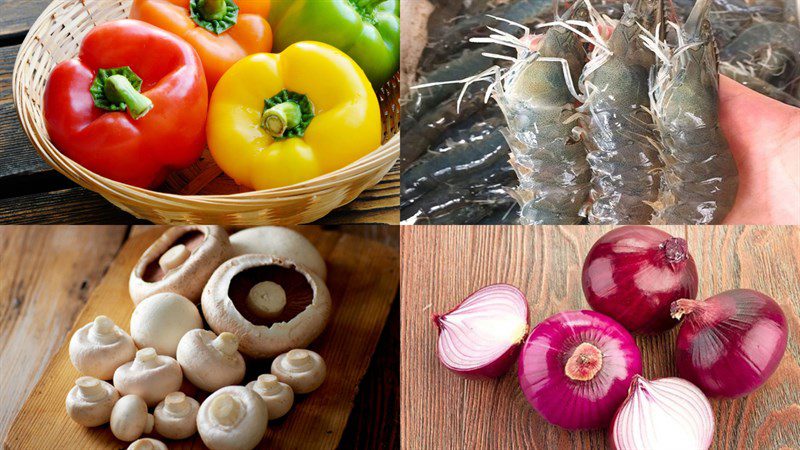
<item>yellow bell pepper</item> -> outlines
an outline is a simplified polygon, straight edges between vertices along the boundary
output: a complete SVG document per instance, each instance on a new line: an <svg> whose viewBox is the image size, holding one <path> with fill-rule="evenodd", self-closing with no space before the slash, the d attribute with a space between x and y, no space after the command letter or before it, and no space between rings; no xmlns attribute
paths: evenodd
<svg viewBox="0 0 800 450"><path fill-rule="evenodd" d="M234 64L220 79L211 98L207 126L208 143L212 156L221 169L239 184L258 190L285 186L305 181L341 168L366 155L380 146L382 133L380 107L370 82L356 63L343 52L326 44L307 41L291 45L279 54L260 53L249 56Z"/></svg>

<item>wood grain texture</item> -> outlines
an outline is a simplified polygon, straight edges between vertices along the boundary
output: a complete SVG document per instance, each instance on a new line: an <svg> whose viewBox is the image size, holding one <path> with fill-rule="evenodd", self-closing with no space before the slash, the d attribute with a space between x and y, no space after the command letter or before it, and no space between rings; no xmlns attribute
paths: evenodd
<svg viewBox="0 0 800 450"><path fill-rule="evenodd" d="M419 227L401 228L401 429L404 449L457 448L606 449L608 445L605 431L569 432L546 423L527 403L518 385L516 367L498 380L465 380L448 371L438 362L435 349L437 332L429 317L432 312L448 311L468 294L490 283L504 282L518 286L528 297L532 326L558 311L587 308L579 281L583 260L593 242L612 227L588 227L459 226ZM778 370L760 390L738 400L712 400L717 424L713 449L796 448L800 442L800 279L800 227L689 227L677 226L660 228L676 236L687 238L700 275L699 296L705 297L733 288L752 288L770 294L781 304L789 322L789 346ZM661 335L636 338L643 355L644 376L654 378L676 375L673 358L677 328Z"/></svg>
<svg viewBox="0 0 800 450"><path fill-rule="evenodd" d="M4 436L15 416L37 380L43 373L52 354L60 347L64 337L87 300L88 295L97 285L124 239L125 227L31 227L0 227L0 379L2 383L0 394L0 438Z"/></svg>
<svg viewBox="0 0 800 450"><path fill-rule="evenodd" d="M0 0L0 39L4 40L17 38L21 39L37 18L39 14L52 0Z"/></svg>
<svg viewBox="0 0 800 450"><path fill-rule="evenodd" d="M336 305L330 325L312 347L325 357L329 368L329 377L319 390L301 400L286 419L272 424L265 442L278 448L333 448L340 439L353 404L359 382L366 371L397 290L399 270L396 250L350 234L308 227L300 230L320 249L329 266L329 286ZM71 422L64 413L62 401L77 373L69 363L66 345L62 345L40 382L16 419L5 442L11 448L38 448L59 446L73 448L103 448L120 445L105 427L87 430ZM143 230L139 228L133 232L101 283L93 292L75 324L82 325L101 313L109 316L120 324L127 324L132 307L127 294L127 276L141 253L162 230ZM193 448L199 445L199 440L176 443L175 448Z"/></svg>

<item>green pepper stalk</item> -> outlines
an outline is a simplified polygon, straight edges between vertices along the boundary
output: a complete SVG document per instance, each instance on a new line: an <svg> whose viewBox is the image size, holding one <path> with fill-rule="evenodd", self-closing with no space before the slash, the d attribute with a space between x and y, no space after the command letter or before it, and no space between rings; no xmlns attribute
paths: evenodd
<svg viewBox="0 0 800 450"><path fill-rule="evenodd" d="M148 113L154 106L152 101L140 92L143 80L128 66L125 67L99 70L90 89L95 104L98 108L110 111L123 111L127 109L133 119L139 119Z"/></svg>
<svg viewBox="0 0 800 450"><path fill-rule="evenodd" d="M265 106L261 118L261 127L277 141L295 137L302 137L314 116L313 105L307 96L290 91L284 89L269 99L265 100Z"/></svg>
<svg viewBox="0 0 800 450"><path fill-rule="evenodd" d="M201 16L208 21L219 20L225 17L228 10L226 0L200 0L198 7Z"/></svg>
<svg viewBox="0 0 800 450"><path fill-rule="evenodd" d="M232 27L237 23L239 8L233 0L191 0L189 5L190 17L197 25L209 31L218 35L226 31Z"/></svg>

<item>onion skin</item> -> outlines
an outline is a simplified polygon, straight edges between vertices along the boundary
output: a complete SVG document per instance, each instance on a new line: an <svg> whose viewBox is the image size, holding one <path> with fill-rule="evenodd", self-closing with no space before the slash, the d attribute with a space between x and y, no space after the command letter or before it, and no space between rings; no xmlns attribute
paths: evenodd
<svg viewBox="0 0 800 450"><path fill-rule="evenodd" d="M520 385L527 400L548 422L567 429L589 429L605 427L610 423L616 410L626 397L633 377L641 373L642 367L641 354L631 334L613 319L593 311L565 311L546 319L534 328L523 346L520 356L518 373ZM582 381L571 378L566 372L565 368L578 347L585 343L591 344L602 353L602 365L592 379Z"/></svg>
<svg viewBox="0 0 800 450"><path fill-rule="evenodd" d="M757 291L746 289L738 289L721 293L709 298L704 302L684 300L673 303L673 315L677 318L684 317L678 334L676 348L676 364L679 375L695 384L709 396L734 398L748 394L759 387L775 372L786 349L788 335L786 318L779 305L771 298Z"/></svg>
<svg viewBox="0 0 800 450"><path fill-rule="evenodd" d="M708 400L698 387L681 378L666 378L649 381L638 375L633 379L628 396L618 410L614 418L609 434L613 448L617 450L704 450L709 448L713 439L715 425L713 410Z"/></svg>
<svg viewBox="0 0 800 450"><path fill-rule="evenodd" d="M660 333L673 327L677 324L670 316L670 304L679 299L697 297L698 277L694 260L688 252L686 240L672 236L658 229L645 226L623 226L606 233L595 243L586 256L582 272L582 286L586 299L592 308L616 320L633 333L642 334Z"/></svg>
<svg viewBox="0 0 800 450"><path fill-rule="evenodd" d="M434 313L432 320L439 330L439 338L437 344L437 354L442 364L451 371L467 378L495 378L507 373L516 360L522 342L527 334L528 326L528 305L524 294L515 287L507 284L495 284L484 287L469 296L449 312L439 315ZM503 325L516 326L518 335L506 342L495 342L493 346L486 346L487 334L492 335L496 328Z"/></svg>

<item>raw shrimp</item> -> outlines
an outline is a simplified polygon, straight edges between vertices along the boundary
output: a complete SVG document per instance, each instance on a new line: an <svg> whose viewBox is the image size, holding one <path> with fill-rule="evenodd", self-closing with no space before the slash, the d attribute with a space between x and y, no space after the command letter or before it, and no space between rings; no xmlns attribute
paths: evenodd
<svg viewBox="0 0 800 450"><path fill-rule="evenodd" d="M643 41L659 58L659 69L652 74L650 91L652 112L661 136L662 147L661 157L665 164L661 181L661 192L655 203L654 224L707 224L720 223L731 209L737 192L738 176L735 162L719 126L718 113L718 82L716 49L707 15L712 0L698 0L683 27L671 24L677 31L677 43L674 48L659 40L657 35L644 37Z"/></svg>
<svg viewBox="0 0 800 450"><path fill-rule="evenodd" d="M735 65L722 62L719 67L720 74L727 76L757 92L782 102L796 107L800 107L800 100L792 95L762 79L758 78L745 66L740 63Z"/></svg>
<svg viewBox="0 0 800 450"><path fill-rule="evenodd" d="M791 23L764 22L755 24L748 28L726 46L720 53L720 58L730 64L740 63L756 77L782 88L795 81L800 73L800 29Z"/></svg>

